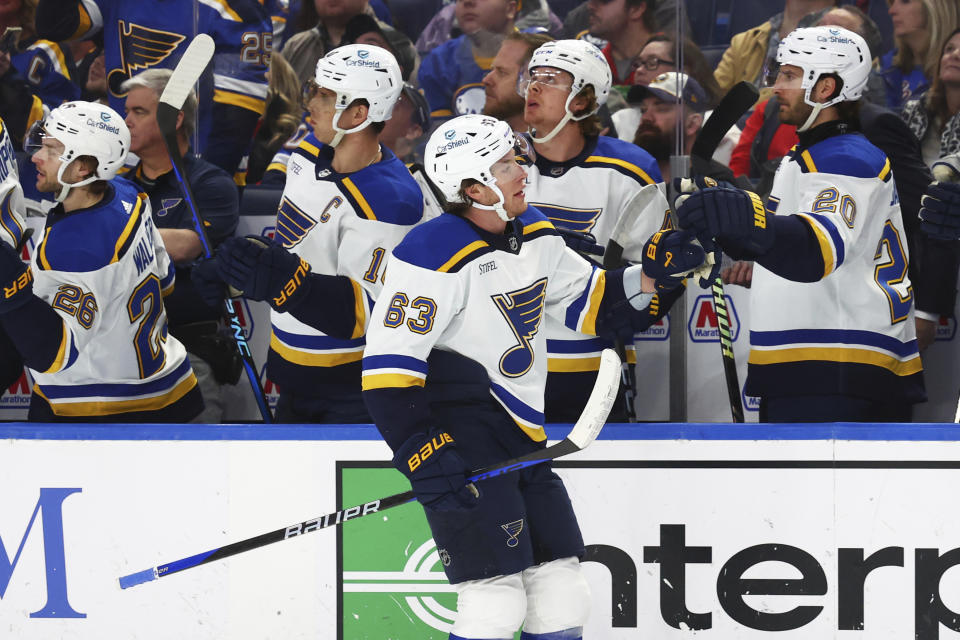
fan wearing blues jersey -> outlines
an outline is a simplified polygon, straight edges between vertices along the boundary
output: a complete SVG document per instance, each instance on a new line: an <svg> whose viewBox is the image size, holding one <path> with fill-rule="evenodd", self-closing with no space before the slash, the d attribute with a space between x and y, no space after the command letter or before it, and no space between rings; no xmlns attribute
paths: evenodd
<svg viewBox="0 0 960 640"><path fill-rule="evenodd" d="M616 138L599 135L601 125L596 113L607 100L611 86L611 68L598 48L584 40L562 40L545 43L534 51L518 87L525 100L524 120L530 128L529 136L534 153L521 159L528 171L527 199L558 227L592 234L600 245L606 245L617 222L636 206L642 210L630 227L630 241L624 245L624 256L637 262L644 242L665 224L669 206L664 196L657 192L650 200L639 196L642 187L663 182L655 159L641 148ZM602 349L610 345L600 339L586 337L548 318L547 327L549 362L546 411L549 422L574 422L584 407L597 374ZM611 420L626 420L622 396L611 413ZM635 360L632 347L627 352L628 361ZM630 348L633 343L633 336L624 340Z"/></svg>
<svg viewBox="0 0 960 640"><path fill-rule="evenodd" d="M204 405L184 347L168 332L163 297L174 288L175 271L152 219L149 200L129 181L115 177L129 150L130 134L120 115L101 104L77 101L63 104L34 126L25 144L37 169L37 190L53 194L58 203L48 214L45 227L28 269L8 244L0 242L0 320L36 381L28 417L34 421L186 422L198 415Z"/></svg>
<svg viewBox="0 0 960 640"><path fill-rule="evenodd" d="M363 396L381 434L394 453L393 464L407 477L426 514L448 578L458 592L458 609L451 640L511 639L521 626L523 640L579 639L589 613L589 589L578 564L584 545L565 485L546 463L472 485L464 480L472 470L544 448L546 438L543 413L547 358L544 318L552 317L572 330L594 335L630 335L649 326L659 311L660 295L680 288L682 279L704 262L704 252L689 235L672 230L654 235L647 244L642 265L604 272L567 247L551 221L525 201L526 170L516 161L514 135L507 123L483 115L465 115L441 125L430 138L425 151L426 170L445 198L445 213L413 229L393 251L384 285L371 314L363 360Z"/></svg>
<svg viewBox="0 0 960 640"><path fill-rule="evenodd" d="M317 62L315 78L305 87L304 102L314 130L302 140L288 161L285 187L278 210L274 239L233 238L224 242L214 259L195 267L191 276L201 290L225 281L253 300L267 300L271 306L272 331L267 366L268 377L279 387L278 422L360 423L371 421L362 401L360 385L361 362L368 312L381 287L387 255L410 228L423 218L423 195L404 163L377 140L403 88L399 64L391 53L380 47L351 44L333 50Z"/></svg>
<svg viewBox="0 0 960 640"><path fill-rule="evenodd" d="M745 392L760 399L760 420L774 422L830 422L835 421L910 422L913 404L926 400L915 330L913 290L908 275L909 256L899 201L888 157L858 132L859 102L871 70L871 56L863 37L840 27L797 28L781 41L777 55L779 70L773 90L780 104L779 117L782 123L796 125L800 143L781 160L766 204L755 194L721 185L699 189L684 198L677 211L681 227L695 232L704 243L717 242L731 257L756 261L753 270L750 311L750 352Z"/></svg>

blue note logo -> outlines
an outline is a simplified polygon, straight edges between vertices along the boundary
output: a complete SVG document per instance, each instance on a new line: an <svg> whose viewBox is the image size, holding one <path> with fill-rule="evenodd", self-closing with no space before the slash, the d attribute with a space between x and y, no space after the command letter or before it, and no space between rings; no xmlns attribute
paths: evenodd
<svg viewBox="0 0 960 640"><path fill-rule="evenodd" d="M506 543L508 547L516 547L519 543L518 537L522 531L524 526L523 518L500 526L506 532L508 539Z"/></svg>
<svg viewBox="0 0 960 640"><path fill-rule="evenodd" d="M527 287L504 294L497 294L490 297L508 324L518 343L503 353L500 359L499 367L502 374L511 378L522 376L531 368L534 360L534 354L531 342L538 331L543 315L543 309L548 278L543 278Z"/></svg>

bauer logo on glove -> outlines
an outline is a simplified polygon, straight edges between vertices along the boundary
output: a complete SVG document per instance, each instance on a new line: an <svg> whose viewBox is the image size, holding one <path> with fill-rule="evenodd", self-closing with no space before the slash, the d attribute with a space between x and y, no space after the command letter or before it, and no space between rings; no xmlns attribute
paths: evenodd
<svg viewBox="0 0 960 640"><path fill-rule="evenodd" d="M417 452L407 460L408 467L411 472L415 471L420 465L448 443L454 443L452 438L446 431L435 435L425 442Z"/></svg>

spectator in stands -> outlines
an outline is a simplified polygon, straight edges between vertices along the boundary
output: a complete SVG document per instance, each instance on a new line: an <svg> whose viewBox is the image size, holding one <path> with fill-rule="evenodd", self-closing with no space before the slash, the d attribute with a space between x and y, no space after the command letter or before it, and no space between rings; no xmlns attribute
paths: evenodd
<svg viewBox="0 0 960 640"><path fill-rule="evenodd" d="M918 96L929 89L931 80L935 75L939 58L938 54L947 34L960 24L960 4L955 0L890 0L889 11L893 21L896 49L883 56L881 62L887 93L887 107L898 111L907 100Z"/></svg>
<svg viewBox="0 0 960 640"><path fill-rule="evenodd" d="M960 152L960 25L948 37L942 48L939 64L931 87L925 96L908 101L901 115L921 142L924 162L930 165L938 159L947 155Z"/></svg>
<svg viewBox="0 0 960 640"><path fill-rule="evenodd" d="M203 246L190 210L183 198L182 188L173 171L173 167L156 120L157 104L172 72L167 69L149 69L125 81L120 89L126 94L126 122L130 132L130 149L141 161L124 176L135 182L150 198L154 221L176 270L177 286L165 299L170 333L185 345L205 403L205 408L198 418L198 422L221 423L225 408L219 385L235 383L239 377L242 365L233 342L220 334L220 309L207 305L197 292L190 278L191 265L203 255ZM199 214L203 220L207 236L213 247L232 235L238 223L238 191L232 179L226 172L189 152L197 110L197 96L191 91L178 118L177 142Z"/></svg>
<svg viewBox="0 0 960 640"><path fill-rule="evenodd" d="M456 1L454 0L437 12L419 35L416 42L417 50L422 56L426 56L429 52L453 38L459 37L465 32L457 17ZM542 33L547 32L554 36L560 33L562 21L551 12L546 0L518 0L515 24L517 30L534 33ZM485 4L484 0L477 0L474 4L478 7Z"/></svg>
<svg viewBox="0 0 960 640"><path fill-rule="evenodd" d="M598 38L591 32L591 6L598 0L584 0L580 5L569 12L564 20L562 34L562 38L582 38L588 35L595 44L603 47L604 42L598 42ZM648 6L653 15L653 20L662 33L677 33L676 13L678 0L648 0ZM684 0L680 0L681 19L684 33L691 33Z"/></svg>
<svg viewBox="0 0 960 640"><path fill-rule="evenodd" d="M636 85L630 89L628 100L638 105L642 113L642 119L635 132L633 142L651 154L657 162L664 181L669 184L671 180L670 156L676 152L678 129L682 132L683 148L679 150L681 155L688 155L704 120L704 112L708 106L706 94L697 81L682 73L671 71L662 74L648 85ZM678 128L678 120L683 124Z"/></svg>
<svg viewBox="0 0 960 640"><path fill-rule="evenodd" d="M639 63L634 77L636 81L635 86L643 86L648 85L664 73L677 71L675 60L677 59L675 37L659 34L653 36L644 46L638 58ZM685 39L683 54L684 66L683 73L695 80L705 93L707 104L704 108L709 110L718 102L721 96L718 85L712 75L712 71L698 46L689 39ZM638 101L629 99L630 94L637 97L640 93L632 89L628 94L627 106L615 112L612 117L619 139L633 141L637 128L641 121L642 111ZM735 128L731 136L726 137L718 160L725 165L728 160L730 152L739 137L739 129ZM710 116L705 114L704 119Z"/></svg>
<svg viewBox="0 0 960 640"><path fill-rule="evenodd" d="M404 83L403 89L393 108L392 115L385 125L379 136L379 141L393 152L402 161L407 164L420 162L419 155L416 151L417 144L424 134L430 130L430 118L429 107L423 94L411 84Z"/></svg>
<svg viewBox="0 0 960 640"><path fill-rule="evenodd" d="M281 53L276 52L271 56L269 86L266 110L254 137L248 160L246 184L255 184L261 181L265 172L276 154L289 140L292 144L291 149L296 147L309 128L305 121L306 114L301 105L300 84L292 68Z"/></svg>
<svg viewBox="0 0 960 640"><path fill-rule="evenodd" d="M658 29L654 12L655 0L589 0L589 32L591 36L605 40L606 44L601 50L610 67L614 85L631 85L636 83L635 76L638 66L639 55L645 44Z"/></svg>
<svg viewBox="0 0 960 640"><path fill-rule="evenodd" d="M419 83L425 94L431 109L431 118L443 119L466 114L482 112L485 100L483 78L489 70L493 59L505 37L514 30L518 4L516 0L459 0L455 6L457 21L464 34L446 42L434 49L423 59L418 75Z"/></svg>
<svg viewBox="0 0 960 640"><path fill-rule="evenodd" d="M785 0L784 10L757 27L733 36L729 47L725 52L714 74L721 91L725 93L740 81L747 81L755 84L758 88L763 86L768 70L773 69L778 45L782 38L798 27L810 26L818 20L821 14L834 5L834 0Z"/></svg>
<svg viewBox="0 0 960 640"><path fill-rule="evenodd" d="M373 10L368 6L368 0L303 0L296 24L296 34L288 38L282 51L302 84L313 77L317 60L334 48L347 43L344 37L349 21L363 12L374 19L383 35L390 44L390 50L395 54L404 78L409 79L415 71L417 56L412 43L406 35L376 18Z"/></svg>
<svg viewBox="0 0 960 640"><path fill-rule="evenodd" d="M263 109L267 91L266 72L271 48L272 26L267 10L259 0L230 0L228 12L225 4L214 2L171 2L163 0L39 0L36 23L39 37L55 41L98 39L103 42L110 106L120 114L124 108L120 85L133 74L148 68L173 68L197 32L210 34L216 45L211 82L202 84L204 91L200 96L195 152L232 175L237 171Z"/></svg>
<svg viewBox="0 0 960 640"><path fill-rule="evenodd" d="M515 32L506 37L492 63L490 71L484 76L485 101L482 113L507 122L513 131L525 131L524 112L525 100L518 92L517 86L522 72L526 69L534 50L552 39L549 35Z"/></svg>
<svg viewBox="0 0 960 640"><path fill-rule="evenodd" d="M43 117L43 104L27 81L11 63L11 55L16 55L19 51L19 39L30 41L36 38L33 26L33 14L36 3L32 0L26 0L22 2L9 2L0 7L0 30L5 31L9 27L19 27L24 30L18 35L13 35L0 42L0 116L8 130L14 149L21 150L25 134L34 123Z"/></svg>

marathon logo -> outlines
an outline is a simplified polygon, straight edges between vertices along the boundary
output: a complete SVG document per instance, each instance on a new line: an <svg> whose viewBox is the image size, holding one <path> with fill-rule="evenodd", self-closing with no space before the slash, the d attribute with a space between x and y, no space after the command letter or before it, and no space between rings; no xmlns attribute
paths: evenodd
<svg viewBox="0 0 960 640"><path fill-rule="evenodd" d="M119 135L120 132L119 127L111 125L105 122L98 122L92 119L87 118L86 125L93 128L107 131L111 133Z"/></svg>
<svg viewBox="0 0 960 640"><path fill-rule="evenodd" d="M659 319L647 329L640 333L634 335L634 341L664 341L668 339L670 334L670 329L669 314Z"/></svg>
<svg viewBox="0 0 960 640"><path fill-rule="evenodd" d="M720 332L717 314L712 295L705 295L697 297L688 321L688 330L691 341L696 342L718 342L720 338ZM738 315L733 301L728 294L725 298L727 304L728 316L730 327L731 341L735 343L739 335L740 328Z"/></svg>

